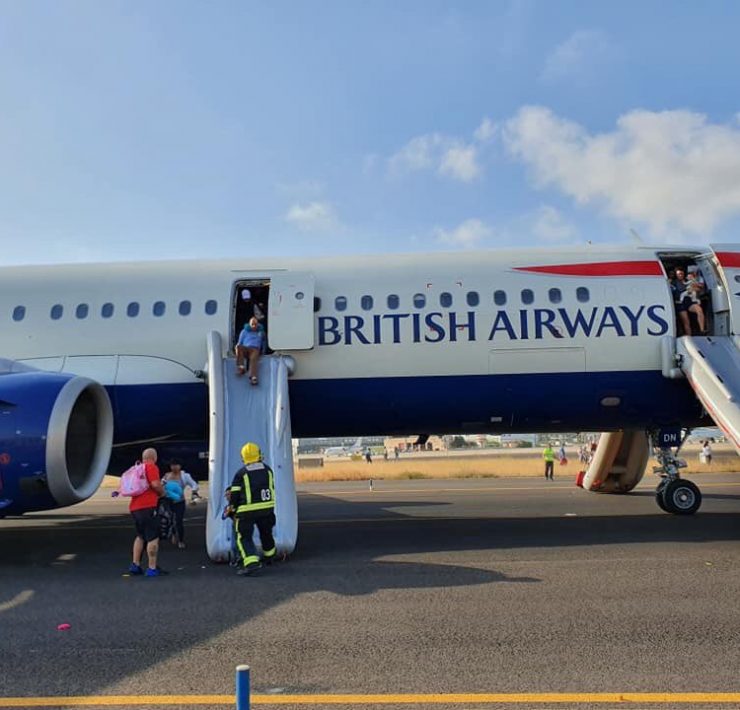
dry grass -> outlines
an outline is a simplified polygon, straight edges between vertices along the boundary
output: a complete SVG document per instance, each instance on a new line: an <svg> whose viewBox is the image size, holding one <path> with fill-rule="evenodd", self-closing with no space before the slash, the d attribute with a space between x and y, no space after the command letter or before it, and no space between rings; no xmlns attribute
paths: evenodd
<svg viewBox="0 0 740 710"><path fill-rule="evenodd" d="M478 456L463 458L448 458L440 457L401 459L397 461L376 460L371 464L361 461L325 461L324 467L315 469L296 469L296 482L352 481L373 479L380 480L521 477L538 477L544 475L544 464L539 450L533 450L531 455L510 456L494 453L490 456ZM733 449L724 450L716 447L712 466L699 463L698 450L688 449L681 453L689 465L687 469L682 469L682 474L730 472L740 471L740 462ZM555 464L555 477L574 478L582 466L575 457L563 466ZM650 473L654 464L652 459L645 470Z"/></svg>
<svg viewBox="0 0 740 710"><path fill-rule="evenodd" d="M544 467L539 450L532 450L531 454L513 456L492 452L490 456L482 455L457 458L446 457L415 458L385 461L376 458L371 465L362 461L326 460L323 468L313 469L295 469L297 482L355 481L372 479L381 480L448 479L516 477L538 477L543 475ZM687 469L682 469L682 474L739 472L740 461L732 447L719 446L714 447L714 458L711 467L698 462L698 447L686 447L681 453L690 465ZM571 458L566 466L555 465L555 477L574 478L582 467L578 460ZM102 486L106 488L116 488L120 482L118 477L106 476ZM647 465L647 473L651 472L654 463L652 459Z"/></svg>

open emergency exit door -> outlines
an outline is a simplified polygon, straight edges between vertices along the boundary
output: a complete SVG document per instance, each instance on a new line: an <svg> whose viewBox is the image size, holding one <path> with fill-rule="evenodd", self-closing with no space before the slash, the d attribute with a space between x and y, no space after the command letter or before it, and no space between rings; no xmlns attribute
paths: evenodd
<svg viewBox="0 0 740 710"><path fill-rule="evenodd" d="M740 244L710 244L714 257L714 263L720 273L721 286L724 290L724 302L722 306L729 311L729 332L723 333L715 333L715 335L740 335ZM715 311L719 310L715 306Z"/></svg>
<svg viewBox="0 0 740 710"><path fill-rule="evenodd" d="M269 318L268 345L272 351L307 350L314 348L314 319L313 312L314 290L314 277L312 273L286 271L271 274L268 307Z"/></svg>

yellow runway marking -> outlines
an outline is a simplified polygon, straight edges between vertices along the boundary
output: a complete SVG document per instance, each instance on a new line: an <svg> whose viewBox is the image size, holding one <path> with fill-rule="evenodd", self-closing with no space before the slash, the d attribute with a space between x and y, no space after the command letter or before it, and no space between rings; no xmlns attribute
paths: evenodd
<svg viewBox="0 0 740 710"><path fill-rule="evenodd" d="M694 704L740 704L740 692L728 693L717 692L643 693L479 693L457 694L384 694L362 695L357 694L335 695L253 695L250 702L254 705L292 706L299 705L373 705L377 706L406 704L410 705L475 704L611 704L633 703L681 705ZM0 708L115 706L151 706L234 705L236 699L230 695L113 695L107 696L73 696L0 698Z"/></svg>

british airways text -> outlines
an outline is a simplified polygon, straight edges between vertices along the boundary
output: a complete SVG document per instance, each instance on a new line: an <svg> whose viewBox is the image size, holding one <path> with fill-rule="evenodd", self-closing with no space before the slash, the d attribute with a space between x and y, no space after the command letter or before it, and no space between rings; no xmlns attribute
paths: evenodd
<svg viewBox="0 0 740 710"><path fill-rule="evenodd" d="M524 309L516 311L499 310L495 312L492 319L474 311L463 312L391 313L370 315L322 316L318 317L318 340L320 346L343 345L369 345L409 343L471 342L485 338L489 341L539 340L550 338L602 337L607 334L622 337L636 337L642 334L658 337L670 331L663 305L656 304L637 308L625 306L594 307L590 309Z"/></svg>

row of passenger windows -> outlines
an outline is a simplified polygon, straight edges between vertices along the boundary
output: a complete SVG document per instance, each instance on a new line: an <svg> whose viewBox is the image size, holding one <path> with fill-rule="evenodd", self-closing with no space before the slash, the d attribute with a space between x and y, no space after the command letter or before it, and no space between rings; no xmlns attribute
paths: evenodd
<svg viewBox="0 0 740 710"><path fill-rule="evenodd" d="M507 305L508 299L507 291L495 290L493 294L494 305L501 306ZM477 307L480 303L480 294L475 291L470 291L465 294L465 302L470 307ZM531 305L535 300L535 293L530 289L522 289L519 295L522 304ZM550 288L547 293L549 302L553 304L558 304L562 302L562 291L557 288ZM413 306L418 309L426 308L427 304L427 295L417 292L412 298ZM439 305L444 308L450 308L453 304L453 295L448 292L441 292L439 296ZM590 294L588 288L579 286L576 290L576 297L579 303L587 303L590 299ZM346 296L337 296L334 300L334 307L336 311L343 311L347 310L349 303ZM397 310L400 306L400 296L391 294L386 297L386 304L389 310ZM374 303L373 296L365 295L360 298L360 306L362 310L368 311L373 309ZM314 311L321 311L321 302L320 298L314 298Z"/></svg>
<svg viewBox="0 0 740 710"><path fill-rule="evenodd" d="M90 315L90 306L84 302L75 307L74 314L77 319L84 320ZM126 306L125 314L130 318L138 317L141 312L141 303L133 301ZM155 301L152 306L152 315L159 317L164 316L167 311L167 304L163 301ZM180 316L189 316L192 311L192 301L184 300L179 302L177 311ZM102 305L100 311L101 317L107 319L113 317L115 313L115 305L109 302ZM50 308L50 319L59 321L64 315L64 305L56 304ZM207 300L204 305L204 311L206 315L215 315L218 310L218 303L214 300ZM19 305L14 308L12 315L13 320L17 322L22 321L26 314L26 306Z"/></svg>

